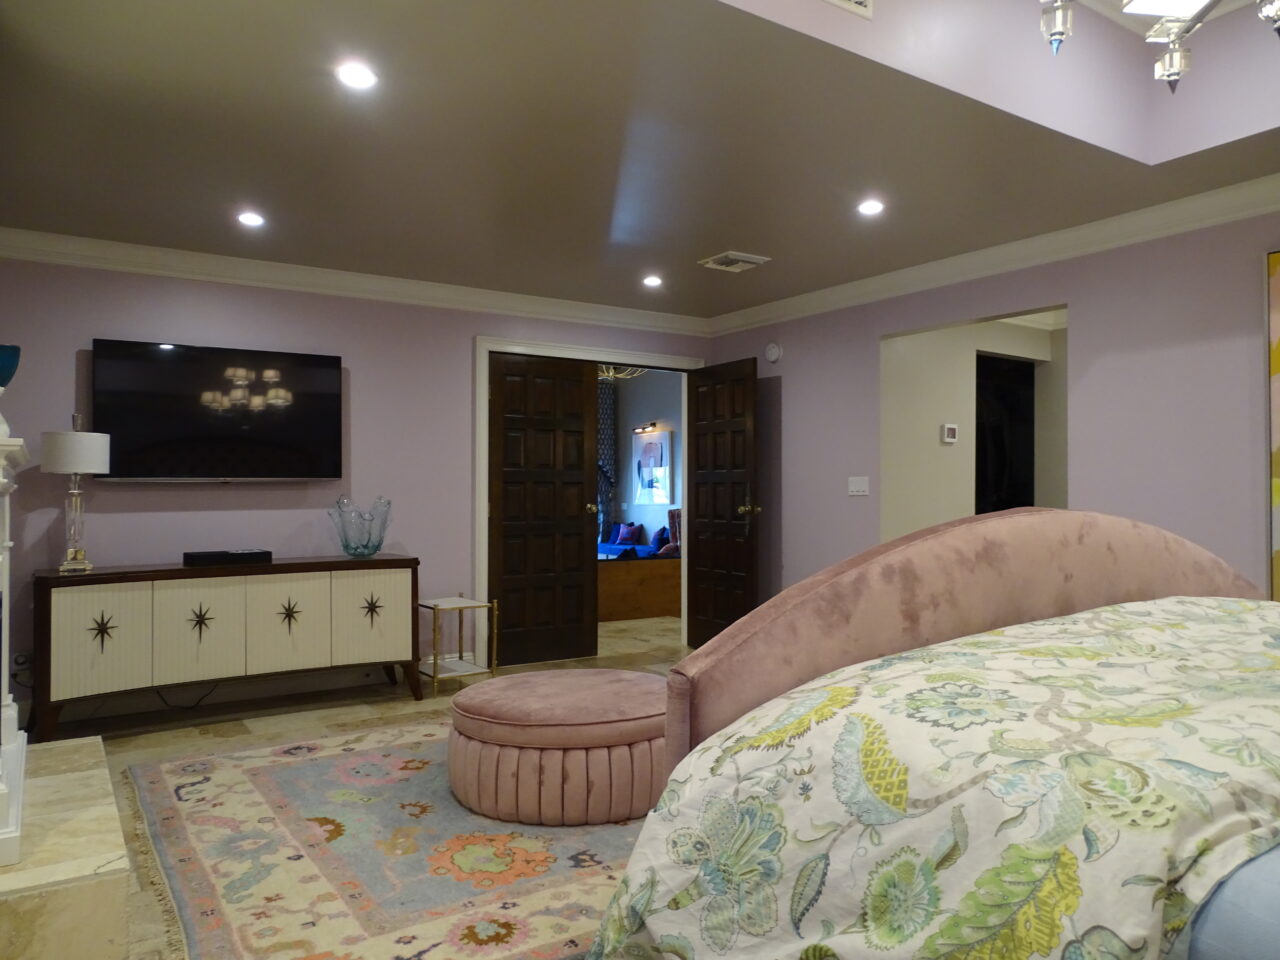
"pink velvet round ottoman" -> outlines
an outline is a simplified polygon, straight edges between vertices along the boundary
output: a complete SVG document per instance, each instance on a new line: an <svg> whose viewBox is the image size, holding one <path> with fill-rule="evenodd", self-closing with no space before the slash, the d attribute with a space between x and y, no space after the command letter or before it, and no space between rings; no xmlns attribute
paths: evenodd
<svg viewBox="0 0 1280 960"><path fill-rule="evenodd" d="M448 764L451 789L461 804L483 815L503 820L546 825L579 825L620 821L643 816L656 802L665 783L664 730L666 680L654 674L609 669L570 669L519 674L486 680L461 690L452 700L453 728L450 735Z"/></svg>

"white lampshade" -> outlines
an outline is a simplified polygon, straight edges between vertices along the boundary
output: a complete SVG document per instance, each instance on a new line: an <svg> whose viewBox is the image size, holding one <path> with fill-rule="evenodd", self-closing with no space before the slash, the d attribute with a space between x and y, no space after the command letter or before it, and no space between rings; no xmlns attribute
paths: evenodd
<svg viewBox="0 0 1280 960"><path fill-rule="evenodd" d="M46 432L42 434L42 455L41 472L57 474L104 474L110 471L110 438L108 434L74 431L60 432Z"/></svg>

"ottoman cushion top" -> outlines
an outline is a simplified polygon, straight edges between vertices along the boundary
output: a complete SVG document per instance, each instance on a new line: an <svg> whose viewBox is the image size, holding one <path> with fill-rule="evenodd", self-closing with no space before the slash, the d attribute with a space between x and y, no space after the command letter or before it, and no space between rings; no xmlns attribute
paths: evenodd
<svg viewBox="0 0 1280 960"><path fill-rule="evenodd" d="M565 669L517 674L485 680L461 690L451 702L456 731L477 740L504 745L562 749L624 745L663 736L666 710L665 678L651 673L608 669Z"/></svg>

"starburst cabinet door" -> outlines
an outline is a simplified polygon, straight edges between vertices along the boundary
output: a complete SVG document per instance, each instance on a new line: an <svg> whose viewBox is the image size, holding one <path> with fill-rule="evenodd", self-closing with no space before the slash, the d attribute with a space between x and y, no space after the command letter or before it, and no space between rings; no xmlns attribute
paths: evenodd
<svg viewBox="0 0 1280 960"><path fill-rule="evenodd" d="M244 675L246 666L245 643L245 577L226 577L182 580L155 581L153 591L154 684L161 685Z"/></svg>
<svg viewBox="0 0 1280 960"><path fill-rule="evenodd" d="M330 576L328 572L255 576L246 579L246 670L250 674L306 669L331 665Z"/></svg>
<svg viewBox="0 0 1280 960"><path fill-rule="evenodd" d="M411 571L406 569L336 571L332 572L332 647L334 664L365 663L383 661L408 661L412 655L411 619L414 614L411 604Z"/></svg>
<svg viewBox="0 0 1280 960"><path fill-rule="evenodd" d="M152 685L152 582L136 582L59 588L51 593L51 654L50 673L51 697L54 701Z"/></svg>

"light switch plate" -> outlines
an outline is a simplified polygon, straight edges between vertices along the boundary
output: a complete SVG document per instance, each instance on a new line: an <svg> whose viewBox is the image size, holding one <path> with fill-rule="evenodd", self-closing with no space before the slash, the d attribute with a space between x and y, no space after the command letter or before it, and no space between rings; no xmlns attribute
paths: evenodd
<svg viewBox="0 0 1280 960"><path fill-rule="evenodd" d="M863 477L848 477L848 496L868 496L870 491L869 488L869 477L861 476Z"/></svg>

